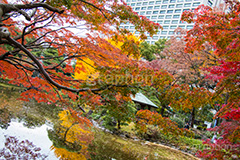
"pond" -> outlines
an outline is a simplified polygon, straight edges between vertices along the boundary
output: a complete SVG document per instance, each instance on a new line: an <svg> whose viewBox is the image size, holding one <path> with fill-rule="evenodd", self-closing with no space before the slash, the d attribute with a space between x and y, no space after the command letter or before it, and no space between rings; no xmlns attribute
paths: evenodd
<svg viewBox="0 0 240 160"><path fill-rule="evenodd" d="M66 107L56 107L56 105L38 104L34 102L27 102L18 101L15 94L12 91L6 94L0 94L0 160L5 159L14 160L20 159L55 160L59 159L64 160L82 160L86 159L99 160L142 160L167 159L178 160L187 159L191 160L196 158L192 156L167 147L143 141L127 139L111 134L95 128L91 123L91 122L73 110L69 109L61 109Z"/></svg>
<svg viewBox="0 0 240 160"><path fill-rule="evenodd" d="M74 151L70 149L65 147L59 148L53 146L53 140L50 140L49 136L50 132L54 127L50 124L44 124L39 127L33 127L29 128L23 123L25 122L20 122L16 119L12 119L8 127L0 130L0 152L8 147L4 144L9 137L11 138L8 143L12 143L11 147L15 146L16 150L21 150L21 147L17 147L16 146L20 146L20 142L28 140L30 142L32 142L35 147L38 147L42 150L35 150L34 147L28 149L35 153L21 152L20 153L19 157L23 156L24 154L30 158L34 153L39 155L37 159L55 160L60 159L82 159L111 160L121 160L160 159L189 159L193 158L179 152L166 148L162 148L158 146L150 145L148 143L139 141L127 140L111 134L100 131L95 131L94 138L88 146L87 149L83 147L80 149L84 151ZM5 154L9 152L10 156L17 155L16 153L5 150ZM0 153L0 159L4 158L2 157ZM90 138L88 134L86 138Z"/></svg>
<svg viewBox="0 0 240 160"><path fill-rule="evenodd" d="M51 141L48 137L48 133L47 130L52 128L52 126L45 124L44 124L40 127L30 128L26 128L28 127L24 126L23 122L18 122L18 120L14 119L12 119L7 129L4 129L0 128L0 150L1 150L6 147L5 146L4 143L6 142L6 138L10 136L15 138L20 141L28 140L38 147L42 148L41 149L40 153L46 155L47 155L47 159L55 160L58 159L54 154L54 152L50 150L51 145L52 147L52 143Z"/></svg>

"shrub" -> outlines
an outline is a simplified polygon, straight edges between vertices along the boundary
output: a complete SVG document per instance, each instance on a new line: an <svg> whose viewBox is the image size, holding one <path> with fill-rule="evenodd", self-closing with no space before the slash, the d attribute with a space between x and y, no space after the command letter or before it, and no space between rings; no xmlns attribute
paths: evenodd
<svg viewBox="0 0 240 160"><path fill-rule="evenodd" d="M181 119L177 117L171 117L170 119L174 122L176 122L179 128L183 128L184 126L184 121Z"/></svg>

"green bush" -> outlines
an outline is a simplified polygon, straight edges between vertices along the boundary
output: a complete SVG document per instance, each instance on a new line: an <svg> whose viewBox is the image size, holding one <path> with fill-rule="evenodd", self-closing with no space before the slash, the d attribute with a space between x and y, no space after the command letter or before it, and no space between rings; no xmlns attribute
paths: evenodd
<svg viewBox="0 0 240 160"><path fill-rule="evenodd" d="M175 122L176 122L179 128L183 128L184 126L184 121L181 119L177 117L171 117L170 119Z"/></svg>

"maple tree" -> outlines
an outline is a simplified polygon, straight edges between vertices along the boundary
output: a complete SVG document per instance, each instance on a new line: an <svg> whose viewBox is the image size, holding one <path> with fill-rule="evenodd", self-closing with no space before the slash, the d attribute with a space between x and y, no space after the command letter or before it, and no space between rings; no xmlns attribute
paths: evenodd
<svg viewBox="0 0 240 160"><path fill-rule="evenodd" d="M220 103L221 108L215 116L215 118L222 118L223 121L218 128L217 126L214 130L219 132L223 139L217 140L215 144L212 144L208 141L204 142L211 147L199 153L199 156L210 159L219 158L217 159L232 158L230 159L239 158L239 151L234 149L239 147L239 116L235 115L238 113L240 101L239 100L239 76L240 72L239 34L239 23L240 3L237 1L226 0L224 6L220 9L213 9L207 6L201 5L193 11L184 12L182 19L190 23L192 22L195 24L192 30L188 31L186 38L186 46L185 51L188 52L200 51L204 49L206 43L213 47L213 54L219 57L217 65L205 69L209 71L208 78L218 81L215 91L215 96L221 96L225 101L224 103ZM224 12L227 8L228 12ZM228 146L228 148L224 148L224 146Z"/></svg>
<svg viewBox="0 0 240 160"><path fill-rule="evenodd" d="M210 95L212 94L208 91L212 91L216 85L216 82L213 80L205 78L207 72L202 69L204 68L214 66L217 62L217 56L212 53L210 45L205 44L206 49L201 51L196 52L189 54L185 52L185 46L184 37L188 31L180 28L175 29L176 35L171 37L165 44L165 48L160 52L158 59L151 61L149 65L158 68L166 70L174 76L171 82L163 87L158 87L158 83L154 86L157 92L156 95L161 103L162 107L160 113L164 116L164 110L170 106L176 111L183 111L191 113L191 118L189 121L192 127L196 116L198 115L203 108L208 110L208 111L214 107L212 104L217 100L215 99L210 99ZM204 99L201 101L197 101L201 97ZM191 101L194 103L189 103Z"/></svg>
<svg viewBox="0 0 240 160"><path fill-rule="evenodd" d="M148 110L139 110L136 115L138 119L137 123L136 124L136 128L140 134L146 134L148 129L149 125L157 126L157 127L160 132L161 133L165 135L181 136L185 135L192 136L193 136L194 133L187 129L183 128L178 128L177 123L172 121L167 117L162 117L161 114L160 114L156 112L152 112Z"/></svg>
<svg viewBox="0 0 240 160"><path fill-rule="evenodd" d="M125 70L133 69L145 70L145 68L140 66L137 61L128 57L130 55L137 57L138 52L125 52L111 45L105 38L116 40L120 36L128 35L130 32L124 29L120 29L119 25L128 21L136 26L136 30L140 31L140 38L146 38L143 32L148 31L151 35L157 32L160 26L144 17L139 17L125 2L121 1L117 2L113 0L95 1L57 1L51 0L44 2L38 1L31 3L28 1L19 1L9 5L7 0L0 4L1 38L0 42L1 46L0 67L1 78L10 80L9 83L26 87L29 89L22 93L22 99L27 100L32 97L39 102L56 102L58 98L63 99L63 95L68 95L72 100L76 100L80 92L85 92L81 97L91 97L92 102L99 101L90 96L92 91L98 91L111 88L113 84L99 83L95 85L88 85L89 83L83 80L77 80L73 78L73 73L74 69L72 63L74 61L83 61L87 59L93 61L95 68L102 74L107 74L113 70L123 74ZM125 47L130 51L135 51L134 46L132 41L125 38L122 41ZM57 49L55 53L47 55L43 52ZM75 34L84 30L88 32L84 35ZM33 73L39 75L34 78ZM22 18L13 18L15 15ZM82 67L82 72L86 71ZM119 66L115 69L113 66ZM101 81L100 77L97 82Z"/></svg>

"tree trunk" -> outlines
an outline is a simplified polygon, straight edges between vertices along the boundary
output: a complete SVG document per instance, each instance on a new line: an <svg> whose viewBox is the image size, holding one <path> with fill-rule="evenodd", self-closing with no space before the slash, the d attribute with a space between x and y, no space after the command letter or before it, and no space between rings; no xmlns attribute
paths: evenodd
<svg viewBox="0 0 240 160"><path fill-rule="evenodd" d="M163 117L164 115L165 106L163 105L160 111L161 116Z"/></svg>
<svg viewBox="0 0 240 160"><path fill-rule="evenodd" d="M117 127L119 131L121 128L120 124L120 120L117 120Z"/></svg>
<svg viewBox="0 0 240 160"><path fill-rule="evenodd" d="M193 107L191 114L191 119L190 126L193 128L195 117L195 107Z"/></svg>

